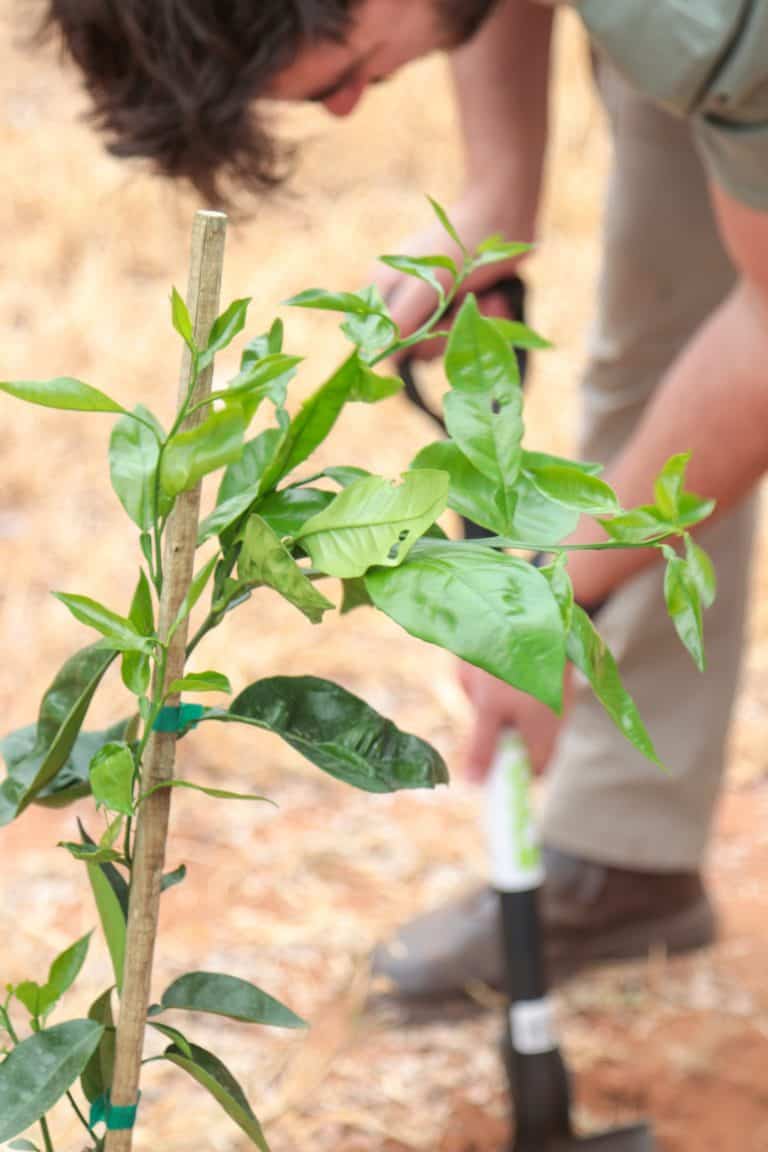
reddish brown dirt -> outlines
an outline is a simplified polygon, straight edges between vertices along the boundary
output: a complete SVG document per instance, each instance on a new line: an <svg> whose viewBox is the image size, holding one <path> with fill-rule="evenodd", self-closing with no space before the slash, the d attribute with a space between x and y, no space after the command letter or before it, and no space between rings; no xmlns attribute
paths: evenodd
<svg viewBox="0 0 768 1152"><path fill-rule="evenodd" d="M274 740L230 731L192 736L180 748L184 776L270 795L281 807L205 805L186 794L175 802L169 864L188 863L189 880L166 897L155 990L190 967L233 971L262 985L313 1021L308 1038L206 1022L184 1022L195 1040L220 1052L249 1092L276 1152L495 1152L504 1140L506 1108L493 1013L421 1028L397 1028L384 1013L365 1013L367 955L373 943L402 919L451 895L485 872L477 795L461 783L437 796L362 797L319 775ZM13 47L21 6L1 0L0 93L2 377L80 375L132 404L142 399L167 417L175 389L178 351L165 323L169 285L183 283L192 203L107 159L77 117L80 103L73 84L53 59ZM663 957L574 981L558 997L567 1049L576 1074L579 1122L589 1130L647 1113L655 1123L663 1152L768 1152L768 978L764 952L768 855L766 762L768 633L764 546L756 575L751 640L710 873L723 918L723 939L709 954L666 962ZM332 129L314 115L295 121L309 145L295 195L260 206L254 221L231 235L224 290L228 296L254 294L253 327L265 328L279 301L320 278L329 287L353 287L367 276L372 257L427 220L423 190L448 200L459 185L459 164L444 68L431 60L373 95L360 116ZM3 731L28 723L52 672L83 640L83 632L49 596L51 587L79 591L125 606L135 578L134 540L106 483L104 421L34 412L3 401L0 494L0 710ZM583 45L570 25L562 45L552 182L541 250L531 267L537 326L557 341L556 351L539 358L528 413L529 441L542 449L567 449L574 425L576 383L594 283L605 141L585 77ZM276 670L331 675L440 747L456 768L468 718L447 657L417 644L368 612L333 621L317 634L289 607L259 605L212 638L201 667L224 667L237 686ZM73 834L73 813L31 812L0 836L0 982L43 976L53 955L95 923L83 872L54 845ZM245 1152L238 1130L179 1072L154 1063L147 1068L136 1152ZM350 412L328 451L327 461L370 464L395 475L432 433L396 400L379 410ZM337 360L340 344L327 317L288 316L289 346L312 354L302 388L314 383ZM80 986L67 1005L77 1015L110 981L107 953L95 943ZM56 1114L57 1152L79 1152L83 1142L63 1114ZM118 683L110 682L93 724L125 708Z"/></svg>

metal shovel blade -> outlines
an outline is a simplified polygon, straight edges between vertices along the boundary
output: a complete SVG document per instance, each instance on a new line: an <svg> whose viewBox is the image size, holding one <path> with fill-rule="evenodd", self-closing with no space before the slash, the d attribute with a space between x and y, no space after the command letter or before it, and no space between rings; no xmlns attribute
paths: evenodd
<svg viewBox="0 0 768 1152"><path fill-rule="evenodd" d="M546 1152L658 1152L650 1129L645 1125L637 1125L586 1137L570 1137L559 1140L546 1149Z"/></svg>

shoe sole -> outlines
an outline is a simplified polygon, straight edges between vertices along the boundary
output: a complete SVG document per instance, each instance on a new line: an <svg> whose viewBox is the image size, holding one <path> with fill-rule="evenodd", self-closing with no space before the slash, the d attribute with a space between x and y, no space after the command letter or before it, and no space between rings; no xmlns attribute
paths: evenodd
<svg viewBox="0 0 768 1152"><path fill-rule="evenodd" d="M559 983L592 966L646 959L656 951L672 955L679 955L711 946L717 938L717 922L711 904L703 897L688 909L670 916L641 924L628 925L613 932L582 940L569 942L566 955L553 954L551 947L547 949L547 961L552 982Z"/></svg>

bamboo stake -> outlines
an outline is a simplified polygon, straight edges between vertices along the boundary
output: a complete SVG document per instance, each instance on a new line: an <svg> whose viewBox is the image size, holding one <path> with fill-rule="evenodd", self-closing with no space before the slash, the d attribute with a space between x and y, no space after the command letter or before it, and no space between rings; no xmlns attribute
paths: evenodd
<svg viewBox="0 0 768 1152"><path fill-rule="evenodd" d="M116 1107L129 1107L137 1103L146 1017L150 1000L152 972L172 789L164 787L148 797L140 807L137 824L127 934L124 980L117 1033L115 1066L111 1100ZM198 347L205 347L212 324L218 314L226 228L226 215L212 212L198 212L194 221L187 301ZM159 636L166 638L192 580L199 517L200 487L179 496L167 527L163 586L160 607ZM142 787L145 792L174 775L176 735L154 732L148 744L144 766ZM165 684L183 676L188 627L186 621L175 634L169 647ZM130 1152L133 1134L131 1130L107 1132L106 1152ZM180 395L186 397L191 377L191 357L186 348L181 370ZM201 400L211 392L212 366L200 375L194 399ZM188 420L186 428L204 417L200 411Z"/></svg>

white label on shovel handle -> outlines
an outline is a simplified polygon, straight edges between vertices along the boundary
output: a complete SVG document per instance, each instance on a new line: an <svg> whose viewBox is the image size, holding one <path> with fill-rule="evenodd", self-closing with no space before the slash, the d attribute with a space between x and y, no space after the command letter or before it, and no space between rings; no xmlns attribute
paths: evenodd
<svg viewBox="0 0 768 1152"><path fill-rule="evenodd" d="M511 1039L514 1050L523 1055L538 1055L550 1052L557 1048L557 1038L553 1003L548 997L540 1000L519 1002L510 1006Z"/></svg>
<svg viewBox="0 0 768 1152"><path fill-rule="evenodd" d="M543 870L531 807L530 790L531 771L527 752L521 738L514 731L505 731L501 736L488 782L487 817L492 886L499 892L519 892L538 888L543 881Z"/></svg>

